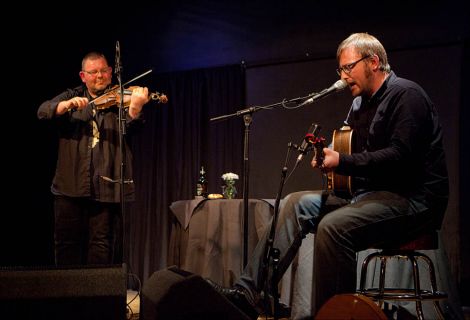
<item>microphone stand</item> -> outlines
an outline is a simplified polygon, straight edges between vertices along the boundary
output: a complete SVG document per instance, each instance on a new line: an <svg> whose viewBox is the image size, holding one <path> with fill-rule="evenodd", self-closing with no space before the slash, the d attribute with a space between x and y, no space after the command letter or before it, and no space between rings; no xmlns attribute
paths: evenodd
<svg viewBox="0 0 470 320"><path fill-rule="evenodd" d="M234 113L211 118L210 121L220 121L229 119L233 117L238 117L243 116L245 128L244 133L243 156L243 209L243 268L247 266L248 254L248 205L249 195L248 191L249 187L249 138L250 126L253 119L252 114L261 110L270 110L291 103L296 103L311 96L311 95L304 97L300 97L289 100L284 100L281 102L264 106L255 106L242 109Z"/></svg>
<svg viewBox="0 0 470 320"><path fill-rule="evenodd" d="M125 208L125 198L124 185L127 183L132 183L132 180L127 181L124 180L125 172L125 161L124 138L126 134L126 120L124 104L124 90L122 82L122 67L120 55L120 46L119 41L116 41L115 66L115 73L119 88L120 95L120 99L118 107L119 139L120 157L121 157L119 182L120 186L120 208L122 221L121 224L122 232L121 236L122 246L122 254L123 264L125 265L128 257L127 256L128 252L127 251L126 229Z"/></svg>
<svg viewBox="0 0 470 320"><path fill-rule="evenodd" d="M252 114L248 113L243 116L245 128L244 133L244 141L243 148L244 152L243 159L243 218L243 233L244 237L243 246L243 268L247 265L248 256L247 258L248 246L248 242L247 238L248 232L248 211L249 203L248 205L249 193L249 183L248 179L249 173L249 136L250 126L252 122Z"/></svg>
<svg viewBox="0 0 470 320"><path fill-rule="evenodd" d="M119 92L118 111L119 139L118 144L119 144L121 161L120 165L119 180L104 176L99 176L103 179L111 183L119 183L120 187L120 211L122 220L121 224L122 230L122 234L121 245L123 265L125 266L128 259L128 255L126 235L125 203L125 198L124 185L133 183L133 179L125 179L125 169L126 165L125 160L125 151L124 147L125 143L124 138L126 134L126 109L124 103L124 97L125 91L123 87L152 72L152 68L123 84L122 81L122 67L120 55L120 46L119 41L116 41L115 67L114 71L117 79ZM99 99L101 96L89 102L92 103Z"/></svg>
<svg viewBox="0 0 470 320"><path fill-rule="evenodd" d="M279 212L280 201L282 197L283 188L286 180L286 176L288 169L287 165L289 161L291 149L300 149L289 141L288 148L284 165L281 171L281 178L274 208L274 213L270 230L269 235L266 241L265 249L263 257L263 274L262 278L265 284L264 292L270 292L273 299L273 319L277 320L279 312L279 293L277 288L278 282L278 266L281 252L278 248L274 248L274 242L277 223ZM269 266L272 265L272 274L270 284L269 281ZM265 298L268 306L269 296L267 294Z"/></svg>
<svg viewBox="0 0 470 320"><path fill-rule="evenodd" d="M346 83L343 79L336 82L333 86L318 93L312 93L305 97L296 98L269 105L249 107L238 111L234 113L213 118L209 121L219 121L228 119L237 116L243 116L245 125L244 146L244 168L243 172L244 184L243 201L244 205L243 226L243 268L247 266L248 210L249 162L248 156L249 144L249 127L252 121L252 114L263 109L272 109L276 107L282 106L286 107L287 103L296 103L301 100L305 100L296 106L299 107L309 104L334 92L346 88ZM279 308L279 295L277 287L279 279L278 266L280 255L279 249L273 247L279 211L279 206L283 188L286 180L287 166L290 154L290 149L293 147L301 152L302 156L311 149L306 142L299 146L289 143L286 157L285 164L282 170L281 179L275 205L273 218L269 235L266 241L265 250L263 260L262 280L265 282L265 293L271 292L274 302L274 320L277 320ZM312 144L320 151L323 139L316 140L314 139L308 142ZM320 127L312 123L311 128L313 139ZM271 282L271 287L269 290L269 267L272 262L273 268ZM303 157L299 157L293 169L295 170ZM266 293L266 300L270 296Z"/></svg>
<svg viewBox="0 0 470 320"><path fill-rule="evenodd" d="M269 235L266 242L263 260L262 280L264 281L264 292L270 292L273 299L273 314L274 320L278 320L279 310L279 300L278 283L282 275L277 272L281 254L279 249L274 247L274 243L277 224L279 213L280 201L282 197L282 193L286 180L286 174L288 170L287 165L289 162L291 149L298 150L300 153L290 174L292 174L302 160L304 156L314 148L317 156L323 147L323 139L316 136L320 129L319 125L312 123L306 136L300 146L290 143L288 144L288 148L284 166L281 173L281 178L279 187L275 202L274 213L270 230ZM268 281L270 265L272 265L272 269L271 282ZM269 307L269 295L266 295L266 303Z"/></svg>

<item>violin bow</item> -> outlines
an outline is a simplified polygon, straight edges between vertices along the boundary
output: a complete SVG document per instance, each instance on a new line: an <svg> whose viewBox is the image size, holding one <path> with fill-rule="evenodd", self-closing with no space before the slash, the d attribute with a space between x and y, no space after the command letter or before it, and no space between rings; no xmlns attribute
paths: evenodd
<svg viewBox="0 0 470 320"><path fill-rule="evenodd" d="M144 76L145 76L153 71L154 70L150 69L145 72L139 75L128 81L124 84L123 83L123 87L129 84L130 83L134 82L135 80L139 79ZM93 103L104 95L108 93L109 92L106 92L101 95L90 101L89 101L88 105L89 104Z"/></svg>

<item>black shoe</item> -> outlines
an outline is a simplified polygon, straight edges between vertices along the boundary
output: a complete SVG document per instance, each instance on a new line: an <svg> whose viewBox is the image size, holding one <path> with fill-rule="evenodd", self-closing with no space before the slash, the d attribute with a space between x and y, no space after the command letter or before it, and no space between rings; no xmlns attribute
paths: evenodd
<svg viewBox="0 0 470 320"><path fill-rule="evenodd" d="M231 288L222 287L209 279L205 279L215 290L226 298L244 313L251 319L257 319L259 315L258 311L255 308L249 301L246 293L244 288L239 286L235 286Z"/></svg>
<svg viewBox="0 0 470 320"><path fill-rule="evenodd" d="M282 303L279 303L277 311L276 310L277 315L276 315L278 319L281 318L287 318L289 319L291 315L291 307ZM273 316L274 316L274 314L270 315Z"/></svg>
<svg viewBox="0 0 470 320"><path fill-rule="evenodd" d="M282 319L287 318L289 319L291 315L291 308L288 306L284 304L279 302L277 310L272 310L275 308L270 305L265 309L270 311L266 313L268 314L263 314L263 316L272 317L274 317L274 313L276 313L277 319Z"/></svg>

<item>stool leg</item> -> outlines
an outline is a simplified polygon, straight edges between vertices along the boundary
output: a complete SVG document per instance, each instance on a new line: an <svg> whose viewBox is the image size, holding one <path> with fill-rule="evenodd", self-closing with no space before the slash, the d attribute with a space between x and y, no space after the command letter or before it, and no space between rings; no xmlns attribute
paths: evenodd
<svg viewBox="0 0 470 320"><path fill-rule="evenodd" d="M368 267L371 260L377 258L378 254L379 253L375 252L368 255L364 260L361 267L360 283L359 288L359 292L364 294L365 292L365 284L367 276Z"/></svg>
<svg viewBox="0 0 470 320"><path fill-rule="evenodd" d="M386 267L387 257L383 256L380 256L381 263L380 268L379 288L379 294L380 294L378 302L379 302L379 306L381 309L383 308L385 284L385 277Z"/></svg>
<svg viewBox="0 0 470 320"><path fill-rule="evenodd" d="M433 295L437 293L437 284L434 265L431 259L426 255L417 252L415 257L423 259L426 262L428 267L429 275L431 286L432 293ZM438 315L439 319L445 319L445 317L443 311L440 306L439 301L440 300L433 300L434 309Z"/></svg>
<svg viewBox="0 0 470 320"><path fill-rule="evenodd" d="M422 301L420 283L418 264L416 259L415 258L413 253L412 253L408 255L408 257L412 265L413 273L413 277L415 290L416 302L415 300L416 306L417 316L419 320L424 320L424 316L422 308Z"/></svg>
<svg viewBox="0 0 470 320"><path fill-rule="evenodd" d="M366 257L363 262L361 268L360 280L359 291L360 293L364 293L365 285L365 281L367 273L367 269L369 261L370 260L369 257Z"/></svg>

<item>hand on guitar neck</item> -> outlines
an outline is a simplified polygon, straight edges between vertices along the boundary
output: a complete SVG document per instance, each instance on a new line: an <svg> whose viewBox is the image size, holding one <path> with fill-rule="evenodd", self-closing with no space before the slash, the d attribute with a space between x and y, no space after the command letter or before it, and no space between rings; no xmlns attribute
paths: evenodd
<svg viewBox="0 0 470 320"><path fill-rule="evenodd" d="M353 179L349 176L343 176L334 172L335 168L339 165L339 153L350 154L355 144L355 139L354 130L352 130L347 126L343 126L342 128L333 132L332 148L325 148L325 139L322 137L317 137L313 135L309 135L307 140L306 140L314 151L314 156L311 162L312 168L320 168L322 172L327 176L327 188L335 193L335 194L346 198L351 196L354 191Z"/></svg>

